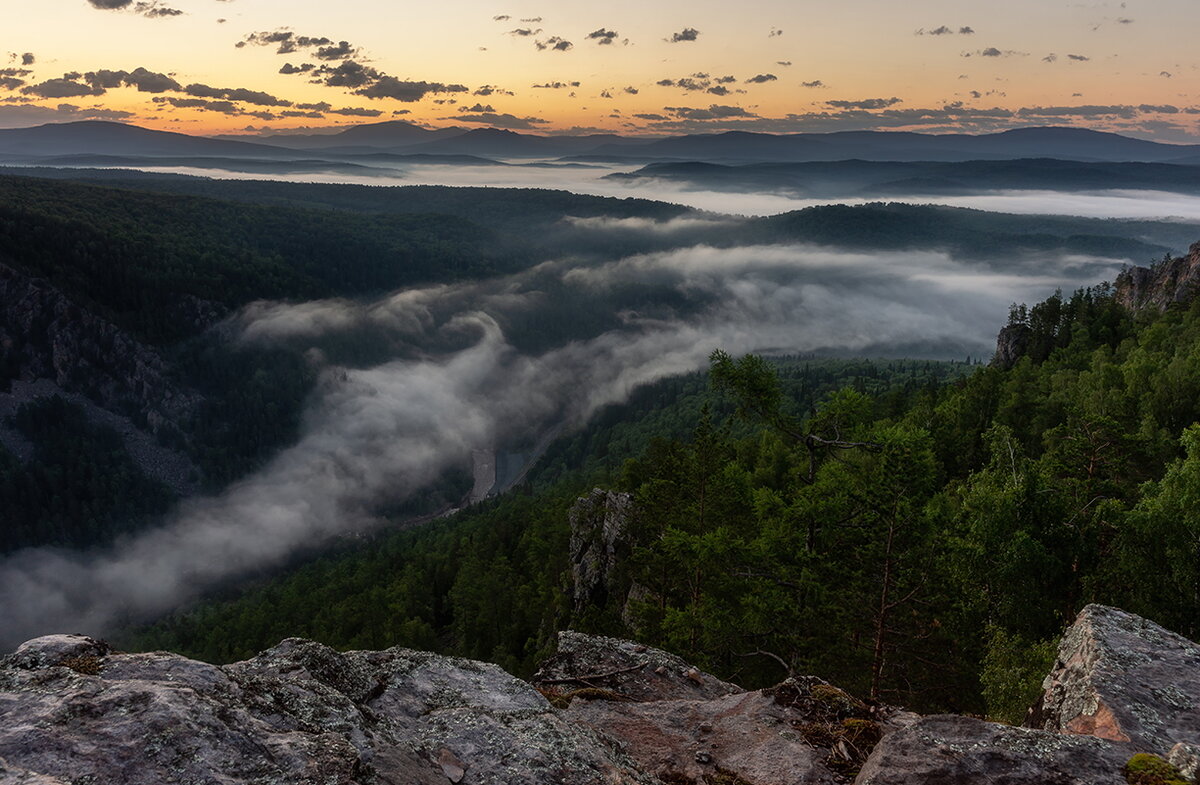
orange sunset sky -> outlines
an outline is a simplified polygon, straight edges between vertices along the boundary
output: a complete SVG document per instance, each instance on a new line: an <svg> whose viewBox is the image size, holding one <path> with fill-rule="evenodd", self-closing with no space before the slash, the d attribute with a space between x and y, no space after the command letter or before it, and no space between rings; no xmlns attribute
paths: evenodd
<svg viewBox="0 0 1200 785"><path fill-rule="evenodd" d="M40 0L7 19L0 37L0 128L84 119L111 119L190 133L255 133L401 119L428 126L499 127L538 133L660 134L738 129L778 132L890 129L976 132L1034 125L1077 125L1175 142L1200 141L1200 73L1193 39L1200 26L1200 4L1193 0L1078 2L938 0L807 0L547 2L458 0L418 3L372 0Z"/></svg>

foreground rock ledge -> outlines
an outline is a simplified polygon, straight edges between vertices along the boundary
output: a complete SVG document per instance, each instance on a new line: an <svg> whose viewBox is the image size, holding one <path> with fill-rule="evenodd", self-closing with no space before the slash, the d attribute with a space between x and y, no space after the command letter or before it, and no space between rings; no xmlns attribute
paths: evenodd
<svg viewBox="0 0 1200 785"><path fill-rule="evenodd" d="M311 641L290 639L248 661L217 667L168 653L122 654L87 636L57 635L31 640L0 661L0 785L71 785L189 783L234 785L724 785L1118 785L1126 782L1123 767L1134 753L1152 752L1170 760L1188 778L1200 771L1199 689L1200 647L1132 614L1089 605L1066 633L1036 712L1037 728L1017 728L949 714L927 717L865 704L817 677L794 677L770 689L748 691L700 671L674 655L626 641L564 631L556 655L547 660L530 685L489 664L404 649L340 653Z"/></svg>
<svg viewBox="0 0 1200 785"><path fill-rule="evenodd" d="M290 639L248 661L219 668L171 654L113 654L105 644L82 636L52 636L28 642L0 664L0 782L150 785L165 783L293 783L301 785L444 785L448 783L540 783L637 785L654 783L611 743L586 727L565 721L536 690L493 665L396 648L384 651L339 653L310 641Z"/></svg>

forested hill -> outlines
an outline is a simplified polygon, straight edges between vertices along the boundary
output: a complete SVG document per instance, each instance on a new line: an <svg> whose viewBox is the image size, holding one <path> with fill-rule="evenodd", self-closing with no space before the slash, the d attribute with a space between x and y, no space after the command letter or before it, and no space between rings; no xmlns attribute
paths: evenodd
<svg viewBox="0 0 1200 785"><path fill-rule="evenodd" d="M879 699L923 709L974 711L1016 721L1035 695L1060 631L1087 601L1121 604L1192 638L1200 632L1200 564L1194 544L1200 536L1200 316L1200 299L1175 296L1162 307L1127 308L1112 287L1097 287L1013 309L1012 326L1030 330L1036 351L1019 352L1010 367L991 365L948 378L898 367L826 376L826 384L755 358L714 357L711 388L685 387L553 454L540 482L425 530L389 536L365 549L336 555L243 593L206 604L124 637L126 646L166 648L231 660L289 633L311 636L337 646L409 645L455 652L526 670L563 627L626 635L689 656L713 671L752 684L773 684L789 671L822 675ZM580 514L569 524L574 498L598 484L627 495L606 497L624 524L604 589L580 606L569 601L583 564L571 560L572 543L603 535ZM656 423L661 438L628 439L637 422Z"/></svg>

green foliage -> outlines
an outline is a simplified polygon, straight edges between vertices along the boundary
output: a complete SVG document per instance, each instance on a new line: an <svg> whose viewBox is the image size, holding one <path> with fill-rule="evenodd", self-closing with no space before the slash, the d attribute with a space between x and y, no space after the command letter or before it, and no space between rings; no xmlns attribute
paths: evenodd
<svg viewBox="0 0 1200 785"><path fill-rule="evenodd" d="M1200 607L1200 424L1200 328L1200 305L1134 317L1115 307L1109 290L1060 295L1023 312L1036 340L1012 369L893 364L713 356L714 393L705 393L694 376L645 389L553 446L521 492L419 531L387 536L369 548L336 555L225 602L214 602L139 633L136 646L165 646L216 659L244 656L286 634L309 635L341 647L406 642L487 659L527 672L562 626L629 636L677 652L706 669L751 687L769 685L792 673L818 673L852 692L925 710L985 712L1016 722L1034 697L1060 631L1087 601L1121 605L1195 637ZM598 480L632 493L638 504L630 555L606 604L574 615L567 603L566 513L572 499Z"/></svg>
<svg viewBox="0 0 1200 785"><path fill-rule="evenodd" d="M41 545L82 548L109 541L121 534L145 526L167 511L175 495L163 485L145 478L126 451L120 435L108 428L91 423L82 408L55 396L20 406L12 420L13 427L35 447L32 456L25 463L0 448L0 508L3 512L0 534L0 553Z"/></svg>
<svg viewBox="0 0 1200 785"><path fill-rule="evenodd" d="M989 718L993 720L1018 725L1024 721L1027 712L1041 694L1042 681L1053 665L1057 650L1057 643L1054 639L1032 642L993 626L988 632L987 650L983 658L980 680Z"/></svg>
<svg viewBox="0 0 1200 785"><path fill-rule="evenodd" d="M1124 772L1128 785L1188 785L1188 783L1174 766L1158 756L1145 753L1135 754L1125 765Z"/></svg>

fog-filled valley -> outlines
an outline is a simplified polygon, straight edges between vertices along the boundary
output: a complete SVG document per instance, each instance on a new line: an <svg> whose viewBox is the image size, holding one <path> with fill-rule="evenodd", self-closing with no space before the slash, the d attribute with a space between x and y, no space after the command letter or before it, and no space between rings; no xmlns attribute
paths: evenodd
<svg viewBox="0 0 1200 785"><path fill-rule="evenodd" d="M757 685L779 675L773 660L742 662L744 648L828 673L876 697L885 686L915 706L1012 713L1031 677L997 675L1040 648L1081 598L1118 600L1186 624L1141 583L1157 524L1144 489L1180 470L1194 406L1189 247L1200 238L1200 180L1194 151L1114 136L998 135L965 138L701 136L649 141L454 134L401 145L309 138L205 139L82 124L36 135L0 132L0 503L10 513L0 541L4 646L64 628L226 661L299 633L339 646L416 645L495 661L525 673L564 626L648 640ZM628 494L640 515L615 583L589 600L570 590L573 501L596 486ZM891 574L882 585L925 604L887 619L850 617L877 597L879 567ZM1043 575L1010 603L980 589L1005 580L1006 566ZM1029 526L1012 542L988 512L1002 508ZM828 635L851 653L837 654L818 631L823 613L836 619ZM884 525L905 549L879 551ZM358 136L403 132L385 123Z"/></svg>

